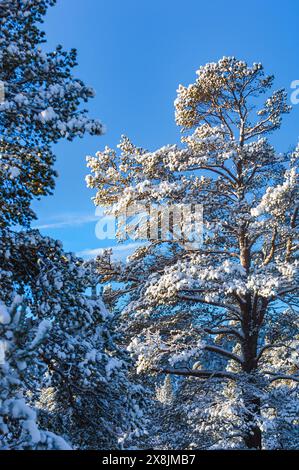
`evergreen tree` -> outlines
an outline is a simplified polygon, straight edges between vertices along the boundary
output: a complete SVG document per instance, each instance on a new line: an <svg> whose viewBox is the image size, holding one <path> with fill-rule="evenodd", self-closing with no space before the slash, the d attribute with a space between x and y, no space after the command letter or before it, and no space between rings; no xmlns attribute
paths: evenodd
<svg viewBox="0 0 299 470"><path fill-rule="evenodd" d="M296 323L298 310L298 149L291 154L277 154L267 139L268 135L280 127L282 115L290 111L283 89L269 95L263 105L262 98L272 88L273 76L265 76L262 64L249 65L234 58L225 57L218 62L208 64L198 69L196 82L186 87L180 85L175 103L177 124L183 129L182 146L168 145L152 152L136 147L125 136L119 145L120 153L108 148L87 160L92 173L87 179L88 186L97 189L95 204L108 206L110 214L123 218L137 203L145 208L159 205L161 214L169 206L202 204L204 208L204 244L195 247L186 236L180 243L181 252L149 267L146 261L152 245L139 252L139 265L142 276L136 280L136 298L126 308L126 317L136 321L131 347L138 357L138 371L145 373L168 374L207 380L217 399L218 414L214 411L212 398L210 407L198 407L219 446L258 449L267 446L267 426L279 415L279 421L291 422L288 414L283 415L284 404L277 401L275 411L269 412L269 396L287 386L292 390L293 410L298 402L298 327ZM273 352L279 347L286 359L278 364L272 360ZM143 234L147 232L153 218L150 213L146 223L139 227ZM170 227L166 245L178 243ZM177 223L182 233L189 229L187 220Z"/></svg>
<svg viewBox="0 0 299 470"><path fill-rule="evenodd" d="M0 173L1 192L0 199L1 206L0 219L0 227L17 223L27 226L34 217L30 204L33 198L48 194L53 190L55 173L53 166L55 159L51 146L62 138L72 139L77 136L82 136L86 133L101 135L104 129L100 122L88 117L86 109L81 109L80 105L95 95L93 89L87 86L79 79L74 77L72 72L76 64L76 49L66 53L60 45L52 52L44 52L42 47L45 40L45 33L38 28L49 6L56 4L55 0L6 0L0 2L0 49L0 79L4 92L4 98L0 103L0 150L1 154Z"/></svg>
<svg viewBox="0 0 299 470"><path fill-rule="evenodd" d="M0 365L0 448L4 450L13 449L18 450L47 449L67 450L71 448L64 439L49 431L40 430L37 421L37 414L27 403L26 391L23 386L24 382L31 383L27 392L34 389L40 383L35 375L28 376L29 371L41 372L41 365L37 351L48 332L50 325L46 320L41 321L37 328L33 330L31 321L26 314L26 306L22 301L21 297L16 296L10 308L0 302L0 321L1 341L0 346L1 350Z"/></svg>
<svg viewBox="0 0 299 470"><path fill-rule="evenodd" d="M142 391L128 380L128 357L124 350L116 345L111 318L100 298L90 299L85 291L92 285L92 273L80 258L64 251L60 242L40 235L39 230L30 230L30 223L35 216L31 208L32 199L50 193L54 187L54 178L52 145L62 138L72 139L85 134L100 135L104 129L99 122L88 117L87 112L80 105L94 95L94 91L72 75L72 70L76 64L76 51L65 52L60 45L52 52L45 53L42 46L45 41L44 34L39 28L48 6L55 4L54 0L5 0L0 2L0 79L4 85L5 96L0 105L0 207L0 257L1 313L5 321L0 323L0 342L8 346L8 355L1 366L0 425L0 449L24 449L69 447L65 440L55 435L60 434L75 448L101 448L122 447L128 439L142 427L140 404L142 400ZM23 299L19 307L13 306L11 315L4 305L11 305L17 295ZM32 335L35 326L42 341L34 339ZM17 223L21 230L12 230ZM38 422L46 431L39 431Z"/></svg>

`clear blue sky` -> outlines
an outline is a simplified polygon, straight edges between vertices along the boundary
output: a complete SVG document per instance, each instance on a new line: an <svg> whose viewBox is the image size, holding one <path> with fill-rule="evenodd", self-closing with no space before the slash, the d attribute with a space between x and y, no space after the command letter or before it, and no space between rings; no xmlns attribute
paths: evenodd
<svg viewBox="0 0 299 470"><path fill-rule="evenodd" d="M179 142L179 129L175 126L173 103L179 83L186 85L194 81L196 69L207 62L217 60L225 55L235 56L249 62L262 62L267 72L276 74L275 88L285 87L291 94L290 83L294 80L299 80L299 41L298 36L299 0L251 0L247 2L232 0L220 1L178 0L58 0L57 5L49 10L43 27L47 33L48 47L52 48L60 42L65 48L77 47L79 54L79 64L75 74L96 89L96 98L89 103L90 113L107 125L107 135L60 143L56 147L58 177L54 196L47 197L34 204L39 219L36 225L42 226L42 233L61 239L66 249L78 252L95 249L105 245L95 237L94 207L91 201L92 191L85 186L86 165L85 155L92 155L106 145L115 147L121 134L126 134L137 144L152 150L165 144ZM279 151L287 150L299 141L299 104L285 120L282 128L272 139Z"/></svg>

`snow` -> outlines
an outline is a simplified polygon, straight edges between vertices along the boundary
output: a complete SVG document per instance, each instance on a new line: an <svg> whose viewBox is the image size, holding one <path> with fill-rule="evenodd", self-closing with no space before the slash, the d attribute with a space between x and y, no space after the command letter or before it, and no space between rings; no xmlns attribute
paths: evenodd
<svg viewBox="0 0 299 470"><path fill-rule="evenodd" d="M110 358L109 358L107 363L105 366L106 373L108 378L109 379L114 371L117 369L121 368L123 365L123 361L113 357L112 357Z"/></svg>
<svg viewBox="0 0 299 470"><path fill-rule="evenodd" d="M14 96L14 101L19 105L28 105L29 103L28 99L24 94L20 93Z"/></svg>
<svg viewBox="0 0 299 470"><path fill-rule="evenodd" d="M33 444L36 444L40 442L41 440L41 432L40 432L36 423L35 419L29 419L23 422L23 429L27 430L30 435Z"/></svg>
<svg viewBox="0 0 299 470"><path fill-rule="evenodd" d="M172 355L169 358L169 362L171 366L175 366L178 363L182 362L186 362L193 357L198 357L202 352L205 346L205 342L203 341L199 341L197 347L189 349L184 350Z"/></svg>
<svg viewBox="0 0 299 470"><path fill-rule="evenodd" d="M4 304L0 304L0 323L6 325L4 324L9 324L11 320L11 318L7 308Z"/></svg>
<svg viewBox="0 0 299 470"><path fill-rule="evenodd" d="M5 356L6 346L6 342L2 340L0 340L0 365L3 365L5 362Z"/></svg>
<svg viewBox="0 0 299 470"><path fill-rule="evenodd" d="M52 441L52 448L58 450L72 450L72 447L60 436L58 436L53 433L49 431L48 431L45 433L48 440Z"/></svg>
<svg viewBox="0 0 299 470"><path fill-rule="evenodd" d="M34 339L31 344L32 349L33 348L44 339L45 335L48 333L52 326L51 322L49 320L45 319L41 321L38 327L36 335Z"/></svg>
<svg viewBox="0 0 299 470"><path fill-rule="evenodd" d="M10 167L9 170L9 175L10 179L14 179L18 177L19 176L21 172L19 168L15 167Z"/></svg>
<svg viewBox="0 0 299 470"><path fill-rule="evenodd" d="M39 113L38 118L41 122L46 123L52 121L57 118L57 115L52 107L49 107L43 111Z"/></svg>

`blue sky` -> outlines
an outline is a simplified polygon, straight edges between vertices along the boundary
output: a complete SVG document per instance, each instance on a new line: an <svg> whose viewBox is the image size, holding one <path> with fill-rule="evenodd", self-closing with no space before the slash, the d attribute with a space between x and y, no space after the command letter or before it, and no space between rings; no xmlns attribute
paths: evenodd
<svg viewBox="0 0 299 470"><path fill-rule="evenodd" d="M85 155L92 155L106 145L115 147L121 134L126 134L138 145L152 150L166 144L179 142L180 133L174 122L174 101L179 83L186 85L194 81L196 69L207 62L216 61L224 55L235 56L249 62L262 62L267 72L276 75L275 88L285 87L291 95L290 82L299 79L299 45L298 32L299 0L287 0L283 2L264 0L253 0L249 2L212 0L207 2L193 0L58 0L57 5L49 10L43 28L47 34L49 49L60 43L67 49L77 47L79 54L79 64L75 74L96 90L96 97L89 104L90 114L100 119L107 127L106 135L99 137L87 137L70 142L63 142L56 145L58 178L54 195L37 202L33 205L39 218L35 225L41 228L42 233L62 240L67 250L94 254L96 249L113 244L109 241L102 242L95 237L95 209L91 201L92 191L86 188L84 177L87 173ZM295 105L290 115L286 116L281 130L271 139L279 151L288 150L299 141L299 105Z"/></svg>

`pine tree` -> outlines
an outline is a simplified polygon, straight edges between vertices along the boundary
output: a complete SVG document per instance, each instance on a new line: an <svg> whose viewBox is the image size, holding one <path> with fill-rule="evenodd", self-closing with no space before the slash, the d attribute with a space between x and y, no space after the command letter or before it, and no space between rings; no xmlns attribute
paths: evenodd
<svg viewBox="0 0 299 470"><path fill-rule="evenodd" d="M52 0L7 0L1 1L0 18L1 29L0 34L0 81L4 90L4 98L0 103L0 150L1 154L0 173L1 192L0 199L1 206L0 219L0 227L16 223L27 226L34 217L30 204L33 198L51 193L54 187L55 172L53 166L55 159L51 145L63 138L71 140L86 133L100 135L103 131L103 126L99 121L89 118L86 110L80 108L80 104L88 101L94 94L93 89L87 86L80 79L73 77L72 70L76 65L76 49L66 53L60 45L52 52L44 52L42 46L45 41L45 33L38 28L49 6L56 3Z"/></svg>
<svg viewBox="0 0 299 470"><path fill-rule="evenodd" d="M94 204L109 206L109 213L122 218L134 204L160 207L203 204L204 210L204 243L200 246L191 245L188 238L178 243L169 229L171 241L163 240L167 247L171 243L181 246L181 253L149 268L145 256L152 248L145 247L139 265L144 271L140 281L135 281L136 297L126 309L126 318L135 319L135 333L131 346L138 358L138 371L145 373L169 374L207 380L212 391L219 396L219 414L201 408L222 447L241 447L257 449L267 445L266 423L270 422L267 398L275 391L298 382L298 348L295 339L299 330L294 321L298 313L298 149L291 154L277 154L267 139L269 134L280 128L282 115L290 111L284 90L275 91L262 103L263 95L269 92L273 83L273 76L265 76L262 64L249 65L235 58L225 57L218 62L208 64L198 69L196 82L186 87L180 85L175 103L177 124L183 128L182 147L168 145L152 152L136 147L125 136L119 145L120 153L108 148L87 160L92 173L87 179L88 186L98 189ZM278 365L271 360L271 354L279 347L287 359ZM298 399L298 389L294 389L294 404ZM281 403L275 413L280 416L283 408ZM287 319L287 326L277 332ZM188 229L183 221L182 231Z"/></svg>
<svg viewBox="0 0 299 470"><path fill-rule="evenodd" d="M42 320L34 330L31 321L26 314L26 307L21 297L15 296L14 300L10 308L0 302L0 321L1 341L0 345L2 353L0 359L0 449L5 450L11 449L20 450L45 449L70 450L70 446L64 439L51 432L39 429L36 411L29 406L25 389L19 385L30 381L30 388L26 391L33 390L39 383L35 376L29 371L40 372L41 366L37 351L47 335L50 325L47 320Z"/></svg>
<svg viewBox="0 0 299 470"><path fill-rule="evenodd" d="M35 215L30 205L33 199L50 193L54 187L54 178L52 145L62 138L72 139L85 134L100 135L104 129L98 121L91 119L80 105L94 95L93 90L71 74L76 62L76 51L65 52L60 45L52 52L43 52L44 33L38 28L49 6L56 3L52 0L5 0L0 2L0 16L1 28L0 79L4 85L5 96L0 105L1 158L0 163L0 255L1 314L6 322L0 322L0 343L8 345L8 353L0 371L1 390L0 399L0 448L5 449L22 449L75 447L84 448L101 448L122 447L142 426L140 404L143 400L141 389L130 382L128 375L128 354L115 343L111 317L100 299L91 299L85 293L92 284L92 273L80 258L64 251L60 242L41 235L38 230L30 230L30 224ZM11 305L17 295L22 297L21 307L12 307L11 315L4 305ZM42 341L33 339L32 333L35 326ZM18 231L12 228L18 223Z"/></svg>

